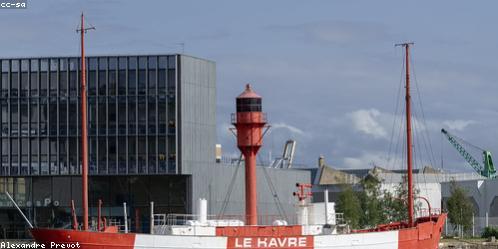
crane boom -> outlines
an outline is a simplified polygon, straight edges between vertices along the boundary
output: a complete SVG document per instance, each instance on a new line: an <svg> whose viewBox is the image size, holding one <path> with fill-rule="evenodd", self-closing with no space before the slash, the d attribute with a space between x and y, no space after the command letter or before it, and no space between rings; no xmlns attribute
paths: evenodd
<svg viewBox="0 0 498 249"><path fill-rule="evenodd" d="M483 158L483 164L479 163L459 142L458 140L466 141L453 135L448 132L444 129L441 129L441 132L446 136L448 140L460 154L470 165L473 169L481 175L488 178L496 178L496 171L493 165L490 151L482 150ZM479 147L473 146L477 148Z"/></svg>

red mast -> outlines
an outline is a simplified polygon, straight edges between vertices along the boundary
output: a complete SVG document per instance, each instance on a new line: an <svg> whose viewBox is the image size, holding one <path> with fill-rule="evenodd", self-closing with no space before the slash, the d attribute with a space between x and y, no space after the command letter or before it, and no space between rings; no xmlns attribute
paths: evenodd
<svg viewBox="0 0 498 249"><path fill-rule="evenodd" d="M245 184L246 206L246 225L257 225L257 195L256 172L256 156L258 151L262 145L262 139L263 135L262 130L266 123L265 115L262 112L262 98L254 92L248 83L244 92L236 98L236 114L232 116L232 124L237 128L237 139L238 147L244 156L245 160Z"/></svg>
<svg viewBox="0 0 498 249"><path fill-rule="evenodd" d="M84 35L87 30L93 29L95 27L85 28L84 23L84 15L82 12L81 17L81 27L77 30L81 35L81 122L82 150L81 149L82 157L82 198L83 220L83 230L88 230L88 157L87 116L87 107L86 84L86 66L85 62L84 41Z"/></svg>
<svg viewBox="0 0 498 249"><path fill-rule="evenodd" d="M408 224L411 228L414 224L414 213L413 182L413 176L412 178L413 169L412 162L413 164L412 153L412 140L411 117L411 107L410 84L410 79L409 54L409 47L415 43L409 42L407 43L398 44L395 46L403 46L405 49L405 61L406 69L405 67L406 87L405 99L406 105L406 113L407 151L407 162L408 198Z"/></svg>

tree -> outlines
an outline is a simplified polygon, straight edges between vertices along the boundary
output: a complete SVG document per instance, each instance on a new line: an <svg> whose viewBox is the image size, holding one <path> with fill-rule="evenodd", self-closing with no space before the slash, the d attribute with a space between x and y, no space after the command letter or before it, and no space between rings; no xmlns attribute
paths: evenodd
<svg viewBox="0 0 498 249"><path fill-rule="evenodd" d="M406 175L403 180L396 187L394 193L384 190L383 195L383 204L387 223L392 222L407 221L408 219L407 205L408 199L408 187ZM420 190L416 188L413 189L414 200L419 196ZM420 207L420 203L414 201L414 212Z"/></svg>
<svg viewBox="0 0 498 249"><path fill-rule="evenodd" d="M359 198L350 185L346 185L343 189L338 198L337 206L337 210L339 213L343 213L346 223L350 225L350 227L355 229L360 228L360 221L362 213L361 204Z"/></svg>
<svg viewBox="0 0 498 249"><path fill-rule="evenodd" d="M359 195L362 210L363 210L360 221L360 226L364 228L371 228L386 222L386 217L385 212L383 206L383 197L382 193L380 189L380 182L375 174L370 176L365 178L361 181L361 185L363 190Z"/></svg>
<svg viewBox="0 0 498 249"><path fill-rule="evenodd" d="M463 227L463 231L469 231L472 227L473 206L469 199L466 196L466 192L464 189L457 185L456 181L452 180L451 182L450 191L451 194L449 198L446 203L447 207L449 221L453 224L455 229L459 226Z"/></svg>

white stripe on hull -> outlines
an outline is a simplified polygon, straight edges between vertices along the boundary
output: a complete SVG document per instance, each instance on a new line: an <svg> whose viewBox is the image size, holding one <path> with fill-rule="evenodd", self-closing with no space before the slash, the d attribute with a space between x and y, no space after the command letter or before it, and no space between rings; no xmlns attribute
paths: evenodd
<svg viewBox="0 0 498 249"><path fill-rule="evenodd" d="M325 235L313 236L313 247L319 249L398 249L398 231L390 231L386 232L376 232L352 234L334 235ZM174 249L192 248L213 249L226 249L228 237L198 236L185 236L163 235L153 235L137 234L136 236L134 248L139 249L151 249L155 248ZM243 243L239 243L235 248L259 248L257 247L246 247ZM304 236L289 236L294 238ZM243 241L244 237L240 237L240 240ZM294 247L297 249L302 247Z"/></svg>
<svg viewBox="0 0 498 249"><path fill-rule="evenodd" d="M387 232L377 232L361 233L353 234L331 235L324 235L314 236L314 248L321 249L389 249L398 249L398 231L389 231Z"/></svg>
<svg viewBox="0 0 498 249"><path fill-rule="evenodd" d="M190 248L215 249L226 249L227 245L227 237L205 236L185 236L163 235L157 235L137 234L135 239L135 243L134 248L138 249L153 248L175 249Z"/></svg>

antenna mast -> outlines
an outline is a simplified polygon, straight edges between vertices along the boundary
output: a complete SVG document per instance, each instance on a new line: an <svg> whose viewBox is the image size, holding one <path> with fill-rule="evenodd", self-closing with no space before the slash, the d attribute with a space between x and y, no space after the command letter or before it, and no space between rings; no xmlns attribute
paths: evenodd
<svg viewBox="0 0 498 249"><path fill-rule="evenodd" d="M82 122L81 126L82 146L82 191L83 225L83 230L88 230L88 148L87 125L87 107L86 84L86 70L84 46L84 35L87 30L94 30L94 27L85 28L84 23L84 15L82 12L81 17L81 24L80 29L77 29L77 32L81 34L81 118Z"/></svg>
<svg viewBox="0 0 498 249"><path fill-rule="evenodd" d="M414 224L414 209L413 186L413 176L412 178L413 169L412 162L413 164L412 147L412 139L411 116L411 106L410 85L410 81L409 52L409 48L415 43L411 42L404 43L394 45L404 47L405 51L405 63L406 91L405 95L406 109L406 121L407 143L407 162L408 198L408 224L411 228Z"/></svg>

